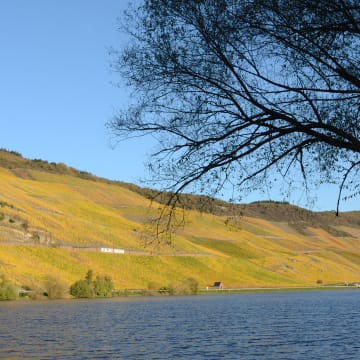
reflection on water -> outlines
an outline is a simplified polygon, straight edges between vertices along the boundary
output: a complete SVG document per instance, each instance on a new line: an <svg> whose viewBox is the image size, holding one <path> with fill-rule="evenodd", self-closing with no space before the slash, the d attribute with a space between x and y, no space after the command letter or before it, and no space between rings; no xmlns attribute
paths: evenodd
<svg viewBox="0 0 360 360"><path fill-rule="evenodd" d="M225 359L360 359L360 345L357 338L360 333L360 291L327 291L323 292L298 292L179 297L123 299L0 303L0 358L28 359Z"/></svg>

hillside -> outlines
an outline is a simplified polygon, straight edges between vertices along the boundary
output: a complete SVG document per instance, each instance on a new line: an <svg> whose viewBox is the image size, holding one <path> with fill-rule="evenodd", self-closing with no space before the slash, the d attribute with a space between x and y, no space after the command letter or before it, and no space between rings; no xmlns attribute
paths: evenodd
<svg viewBox="0 0 360 360"><path fill-rule="evenodd" d="M29 160L14 152L0 150L0 275L4 274L17 284L31 288L39 288L48 275L55 276L69 284L80 278L91 268L94 272L111 276L117 289L147 288L150 283L157 287L179 282L191 276L199 280L200 288L220 279L226 287L254 287L293 286L360 282L360 212L343 213L338 219L331 213L315 213L284 203L264 202L245 205L232 205L221 201L193 195L184 195L183 200L186 225L174 235L172 244L155 248L143 246L150 232L145 222L157 216L158 206L150 205L151 190L124 183L109 181L69 167L64 164L49 163L42 160ZM100 253L101 247L111 249L115 248L124 250L124 254ZM158 199L164 201L166 194Z"/></svg>

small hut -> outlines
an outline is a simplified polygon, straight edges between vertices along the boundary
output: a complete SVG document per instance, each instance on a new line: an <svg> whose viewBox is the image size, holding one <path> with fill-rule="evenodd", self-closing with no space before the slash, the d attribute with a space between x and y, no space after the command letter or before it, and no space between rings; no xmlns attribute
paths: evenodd
<svg viewBox="0 0 360 360"><path fill-rule="evenodd" d="M224 288L223 283L220 281L216 281L215 283L214 281L213 288L215 289L219 289L219 290Z"/></svg>

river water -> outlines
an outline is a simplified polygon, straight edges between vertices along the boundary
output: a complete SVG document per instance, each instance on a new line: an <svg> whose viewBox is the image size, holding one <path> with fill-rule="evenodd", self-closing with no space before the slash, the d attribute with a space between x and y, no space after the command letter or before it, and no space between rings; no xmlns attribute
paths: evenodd
<svg viewBox="0 0 360 360"><path fill-rule="evenodd" d="M285 292L176 297L124 298L101 300L34 301L0 302L0 359L15 359L250 359L335 359L360 359L360 290L336 291Z"/></svg>

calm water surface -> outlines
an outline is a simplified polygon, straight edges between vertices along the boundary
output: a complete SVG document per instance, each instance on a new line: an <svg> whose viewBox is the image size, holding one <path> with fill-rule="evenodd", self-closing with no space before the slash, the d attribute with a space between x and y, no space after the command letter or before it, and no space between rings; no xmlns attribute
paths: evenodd
<svg viewBox="0 0 360 360"><path fill-rule="evenodd" d="M360 359L360 291L343 291L295 292L206 296L122 299L33 302L12 302L0 303L0 358L13 359L328 359Z"/></svg>

